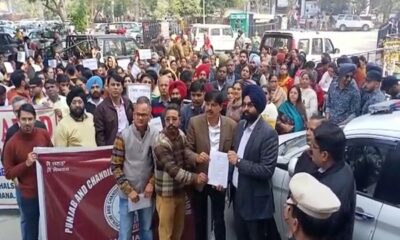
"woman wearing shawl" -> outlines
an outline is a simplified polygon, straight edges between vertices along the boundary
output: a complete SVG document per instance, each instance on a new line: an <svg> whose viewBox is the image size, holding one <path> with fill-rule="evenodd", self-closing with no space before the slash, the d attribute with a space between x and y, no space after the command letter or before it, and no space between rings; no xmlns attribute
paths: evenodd
<svg viewBox="0 0 400 240"><path fill-rule="evenodd" d="M279 74L278 83L280 87L282 87L286 94L288 92L288 88L289 90L293 85L293 79L289 76L288 72L288 68L286 64L282 64L284 65L281 65Z"/></svg>
<svg viewBox="0 0 400 240"><path fill-rule="evenodd" d="M209 37L208 32L204 32L204 44L202 48L203 53L206 55L210 56L214 54L213 45L212 47L211 41Z"/></svg>
<svg viewBox="0 0 400 240"><path fill-rule="evenodd" d="M289 89L288 100L281 105L278 110L278 117L276 127L278 134L284 134L296 132L301 131L305 129L305 125L307 120L304 106L302 102L301 91L298 86L294 86Z"/></svg>
<svg viewBox="0 0 400 240"><path fill-rule="evenodd" d="M276 75L271 74L268 80L268 86L271 96L271 102L274 103L277 108L279 108L287 99L287 95L283 89L283 88L279 86L278 81L278 79Z"/></svg>
<svg viewBox="0 0 400 240"><path fill-rule="evenodd" d="M252 78L253 70L250 65L247 64L242 68L241 73L241 79L239 80L243 85L244 87L248 85L257 85L257 84Z"/></svg>
<svg viewBox="0 0 400 240"><path fill-rule="evenodd" d="M233 100L229 102L227 107L226 116L232 119L237 122L238 122L241 120L242 110L242 96L243 84L240 82L236 82L233 86Z"/></svg>

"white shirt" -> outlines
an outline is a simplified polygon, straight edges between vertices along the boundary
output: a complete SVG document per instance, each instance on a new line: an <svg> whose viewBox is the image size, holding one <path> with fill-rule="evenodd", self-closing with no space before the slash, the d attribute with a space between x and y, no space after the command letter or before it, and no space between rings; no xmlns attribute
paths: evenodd
<svg viewBox="0 0 400 240"><path fill-rule="evenodd" d="M245 128L239 145L237 154L239 158L243 158L245 149L249 140L250 137L254 129L260 118L259 116L258 119L251 125ZM238 178L239 174L238 169L236 166L234 169L232 181L233 184L237 189L238 185Z"/></svg>
<svg viewBox="0 0 400 240"><path fill-rule="evenodd" d="M118 133L122 132L121 131L129 126L129 121L128 121L126 113L123 99L121 97L121 104L118 106L113 103L114 106L117 112L118 122Z"/></svg>
<svg viewBox="0 0 400 240"><path fill-rule="evenodd" d="M312 88L302 89L301 87L302 101L303 103L306 111L307 119L310 119L313 115L317 115L318 113L318 101L316 93Z"/></svg>
<svg viewBox="0 0 400 240"><path fill-rule="evenodd" d="M221 119L219 119L218 124L215 126L211 126L209 122L208 121L208 126L210 145L210 151L217 151L219 150L220 136L220 131Z"/></svg>
<svg viewBox="0 0 400 240"><path fill-rule="evenodd" d="M320 82L318 83L324 92L328 92L330 85L333 79L329 74L329 73L330 72L326 71L321 78Z"/></svg>
<svg viewBox="0 0 400 240"><path fill-rule="evenodd" d="M93 101L93 99L91 98L88 99L88 103L92 103L93 104L97 107L100 103L102 103L104 99L100 97L98 101L98 102Z"/></svg>

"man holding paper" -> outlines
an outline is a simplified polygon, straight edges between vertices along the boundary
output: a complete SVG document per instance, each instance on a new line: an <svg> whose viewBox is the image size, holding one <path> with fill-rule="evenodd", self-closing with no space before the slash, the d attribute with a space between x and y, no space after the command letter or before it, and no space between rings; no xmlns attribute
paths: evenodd
<svg viewBox="0 0 400 240"><path fill-rule="evenodd" d="M233 166L230 172L230 179L233 185L231 189L234 194L234 211L235 227L237 239L244 240L275 240L280 239L274 219L274 201L271 181L276 165L278 154L278 137L277 132L261 119L261 114L265 108L266 104L266 99L262 88L256 85L248 85L243 91L242 95L243 99L243 120L239 123L235 133L234 150L228 152L229 163Z"/></svg>
<svg viewBox="0 0 400 240"><path fill-rule="evenodd" d="M111 168L118 185L120 189L119 194L120 198L119 203L120 221L119 240L125 240L132 239L132 230L134 219L134 214L135 204L142 207L136 207L138 210L140 230L140 240L153 240L152 227L152 218L154 211L154 205L151 201L154 189L154 162L152 156L152 145L158 132L149 125L151 114L151 105L150 100L146 97L139 97L134 108L133 124L126 128L116 137L112 154L111 163Z"/></svg>
<svg viewBox="0 0 400 240"><path fill-rule="evenodd" d="M196 172L208 174L209 182L213 182L213 176L209 174L212 169L209 169L209 160L210 162L210 167L218 165L212 161L223 161L227 162L226 154L232 148L233 144L234 134L236 126L236 122L226 117L221 115L224 100L222 93L216 90L209 92L205 94L205 113L191 118L187 131L187 139L191 154L196 158ZM226 240L226 233L224 217L225 199L225 190L228 179L229 164L226 164L226 169L221 171L226 171L224 182L215 186L201 184L197 185L194 194L194 208L196 223L196 240L202 240L207 239L207 197L210 195L212 207L212 218L214 225L215 240ZM217 157L210 159L210 155L219 156L221 152L225 153L221 155L226 158L224 159ZM223 186L225 183L225 189Z"/></svg>

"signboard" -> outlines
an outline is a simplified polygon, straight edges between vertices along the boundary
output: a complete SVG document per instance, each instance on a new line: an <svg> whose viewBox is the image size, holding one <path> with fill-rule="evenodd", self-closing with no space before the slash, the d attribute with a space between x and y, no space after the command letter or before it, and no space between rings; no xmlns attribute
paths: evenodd
<svg viewBox="0 0 400 240"><path fill-rule="evenodd" d="M151 53L151 49L141 49L137 50L139 51L139 56L140 60L147 60L152 58Z"/></svg>
<svg viewBox="0 0 400 240"><path fill-rule="evenodd" d="M400 40L398 39L391 39L384 42L384 69L385 75L393 75L400 74Z"/></svg>
<svg viewBox="0 0 400 240"><path fill-rule="evenodd" d="M119 226L119 203L118 188L110 167L111 146L106 147L88 148L35 148L34 152L38 154L37 171L40 213L40 234L43 240L52 239L68 240L81 239L117 239ZM182 239L194 239L194 222L189 200L186 212L185 228ZM139 240L138 234L139 226L137 217L135 217L132 240ZM157 225L156 220L153 226L155 234L154 239L157 239Z"/></svg>
<svg viewBox="0 0 400 240"><path fill-rule="evenodd" d="M140 97L144 96L148 97L149 100L151 100L151 86L147 84L131 84L127 86L127 92L129 99L133 102L131 103L136 103L137 99Z"/></svg>
<svg viewBox="0 0 400 240"><path fill-rule="evenodd" d="M126 71L127 69L128 71L128 66L130 62L130 59L119 59L118 62L118 66L119 66Z"/></svg>
<svg viewBox="0 0 400 240"><path fill-rule="evenodd" d="M14 183L12 181L5 178L5 171L0 161L0 209L10 209L17 208ZM0 153L3 152L4 141L6 137L7 129L11 127L17 120L13 112L11 107L0 107L0 114L1 117L0 122L0 126L2 133L0 144ZM37 119L43 122L46 126L51 136L52 136L55 129L56 123L54 111L52 108L41 108L36 109L37 113Z"/></svg>
<svg viewBox="0 0 400 240"><path fill-rule="evenodd" d="M82 64L85 68L89 68L91 70L97 70L98 68L98 62L96 58L92 58L90 59L84 59L82 60Z"/></svg>

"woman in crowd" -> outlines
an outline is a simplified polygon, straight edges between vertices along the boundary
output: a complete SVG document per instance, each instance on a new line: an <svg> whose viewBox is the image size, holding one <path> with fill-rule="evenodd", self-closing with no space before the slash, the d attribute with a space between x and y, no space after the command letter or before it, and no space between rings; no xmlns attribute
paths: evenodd
<svg viewBox="0 0 400 240"><path fill-rule="evenodd" d="M44 68L43 59L41 55L40 54L36 54L35 57L35 63L38 67L39 65L40 70L43 70Z"/></svg>
<svg viewBox="0 0 400 240"><path fill-rule="evenodd" d="M265 94L267 104L264 110L261 115L264 121L266 121L271 127L275 129L278 115L277 107L271 102L271 98L270 94L268 90L268 86L267 85L263 85L262 88Z"/></svg>
<svg viewBox="0 0 400 240"><path fill-rule="evenodd" d="M313 75L309 73L311 72L305 71L304 70L301 74L300 84L299 84L301 91L302 101L304 105L306 112L307 119L310 119L313 115L317 115L318 113L318 104L317 95L313 88L312 88L311 84L313 81Z"/></svg>
<svg viewBox="0 0 400 240"><path fill-rule="evenodd" d="M288 88L289 90L293 85L293 79L289 76L288 72L288 68L286 64L282 64L280 67L279 75L278 79L278 83L280 87L282 87L286 94L288 92Z"/></svg>
<svg viewBox="0 0 400 240"><path fill-rule="evenodd" d="M284 134L296 132L301 131L305 129L306 119L306 114L304 106L302 102L301 90L298 86L294 86L289 89L288 95L288 99L278 108L278 117L276 127L278 134Z"/></svg>
<svg viewBox="0 0 400 240"><path fill-rule="evenodd" d="M109 56L107 59L107 63L106 68L107 66L107 71L113 70L117 68L117 64L116 60L113 56Z"/></svg>
<svg viewBox="0 0 400 240"><path fill-rule="evenodd" d="M155 82L153 77L149 74L145 73L146 74L142 74L138 80L139 83L146 84L150 86L151 88L151 97L152 99L157 98L157 96L155 92Z"/></svg>
<svg viewBox="0 0 400 240"><path fill-rule="evenodd" d="M166 57L161 57L159 62L160 64L160 72L163 70L165 70L169 68L169 66L168 61Z"/></svg>
<svg viewBox="0 0 400 240"><path fill-rule="evenodd" d="M227 98L228 104L234 100L234 91L233 86L229 86L227 90Z"/></svg>
<svg viewBox="0 0 400 240"><path fill-rule="evenodd" d="M167 75L167 77L168 77L170 81L176 81L177 79L177 77L175 73L170 69L163 69L165 70L160 70L159 75L162 76Z"/></svg>
<svg viewBox="0 0 400 240"><path fill-rule="evenodd" d="M242 69L241 72L241 79L238 81L242 82L242 83L244 87L248 85L256 85L257 83L253 80L252 79L252 69L250 65L246 64Z"/></svg>
<svg viewBox="0 0 400 240"><path fill-rule="evenodd" d="M366 76L366 70L365 65L362 65L362 64L359 57L357 56L352 56L351 59L353 62L357 67L357 68L354 74L354 78L356 82L359 89L361 89L363 86L365 82Z"/></svg>
<svg viewBox="0 0 400 240"><path fill-rule="evenodd" d="M237 122L238 122L241 120L242 110L242 96L243 84L240 82L236 82L233 86L233 93L234 97L232 101L228 103L226 114L226 116L232 119Z"/></svg>
<svg viewBox="0 0 400 240"><path fill-rule="evenodd" d="M130 84L134 83L134 79L133 79L128 75L127 74L124 78L123 83L123 95L126 96L127 96L127 89Z"/></svg>
<svg viewBox="0 0 400 240"><path fill-rule="evenodd" d="M323 74L319 83L318 84L322 89L325 93L327 93L331 84L332 81L336 75L336 67L335 63L329 63L327 69L327 71Z"/></svg>
<svg viewBox="0 0 400 240"><path fill-rule="evenodd" d="M271 101L278 109L282 103L286 101L287 97L285 92L281 86L279 86L278 81L278 77L275 75L271 74L268 80L268 86L270 93L271 97Z"/></svg>

